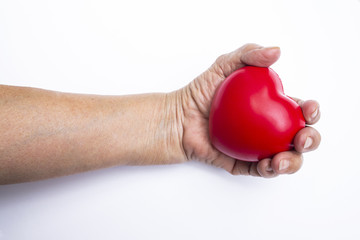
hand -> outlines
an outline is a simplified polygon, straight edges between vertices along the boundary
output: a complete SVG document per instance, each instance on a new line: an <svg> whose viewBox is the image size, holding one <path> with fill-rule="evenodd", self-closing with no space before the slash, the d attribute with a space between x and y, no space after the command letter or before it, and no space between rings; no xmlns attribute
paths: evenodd
<svg viewBox="0 0 360 240"><path fill-rule="evenodd" d="M276 47L270 48L266 48L253 44L247 44L233 52L220 56L210 68L185 87L179 91L181 96L182 130L182 142L184 154L188 160L198 160L224 169L234 175L247 175L267 177L274 177L280 174L288 174L293 173L299 170L303 161L302 153L314 150L318 147L321 138L319 133L313 127L306 127L298 132L294 140L295 150L278 153L271 159L264 159L258 162L247 162L234 159L220 152L211 145L208 129L208 121L211 103L213 97L217 88L222 81L234 71L247 65L251 65L261 67L269 67L280 57L280 49ZM320 119L319 105L315 100L303 101L297 98L293 98L301 107L308 126L315 123Z"/></svg>

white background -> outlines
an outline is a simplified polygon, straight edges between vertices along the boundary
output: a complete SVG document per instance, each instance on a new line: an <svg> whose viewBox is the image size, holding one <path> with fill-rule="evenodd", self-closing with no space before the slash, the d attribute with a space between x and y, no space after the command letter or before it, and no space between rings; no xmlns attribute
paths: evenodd
<svg viewBox="0 0 360 240"><path fill-rule="evenodd" d="M38 182L4 186L0 186L0 239L12 240L17 239L57 240L70 239L292 239L360 239L360 174L359 139L360 101L359 92L360 70L360 0L285 1L235 0L208 1L185 0L180 1L142 0L129 1L93 0L32 1L0 0L0 83L36 87L69 92L105 94L123 94L172 91L184 86L209 66L218 55L231 51L248 42L253 42L268 46L281 46L282 58L272 67L281 77L287 94L306 99L316 99L321 103L322 118L317 127L323 138L320 148L315 152L305 154L305 163L298 173L269 180L251 177L234 177L221 170L195 162L180 165L137 167L118 167Z"/></svg>

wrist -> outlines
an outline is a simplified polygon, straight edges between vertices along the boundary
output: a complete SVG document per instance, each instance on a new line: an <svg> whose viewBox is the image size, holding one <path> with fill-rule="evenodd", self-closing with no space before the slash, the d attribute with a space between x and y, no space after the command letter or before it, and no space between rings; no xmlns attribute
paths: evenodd
<svg viewBox="0 0 360 240"><path fill-rule="evenodd" d="M164 164L180 163L188 161L184 151L183 142L183 129L184 115L182 101L182 94L181 90L163 94L162 101L160 110L160 114L157 114L158 118L157 120L158 124L157 128L158 132L162 139L164 139L163 143L159 145L163 151L160 151L165 158L165 159L160 158Z"/></svg>

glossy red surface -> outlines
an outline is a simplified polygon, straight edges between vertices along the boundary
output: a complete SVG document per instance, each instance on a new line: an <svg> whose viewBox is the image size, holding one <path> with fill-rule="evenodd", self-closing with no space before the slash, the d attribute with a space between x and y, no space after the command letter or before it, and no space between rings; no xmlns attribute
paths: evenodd
<svg viewBox="0 0 360 240"><path fill-rule="evenodd" d="M297 132L305 126L305 121L300 106L293 100L285 95L281 81L278 75L271 68L263 68L250 66L246 66L232 73L220 86L215 94L212 102L209 120L209 130L211 141L214 147L227 155L240 160L249 161L258 161L264 158L271 157L276 153L289 150L293 148L293 139Z"/></svg>

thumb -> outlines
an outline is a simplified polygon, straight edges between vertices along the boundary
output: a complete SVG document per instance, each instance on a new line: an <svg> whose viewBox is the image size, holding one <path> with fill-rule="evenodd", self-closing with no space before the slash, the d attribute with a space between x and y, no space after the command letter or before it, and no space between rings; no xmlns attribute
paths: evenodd
<svg viewBox="0 0 360 240"><path fill-rule="evenodd" d="M280 56L280 48L278 47L269 47L265 48L255 49L247 52L242 55L241 56L241 60L245 65L249 65L261 67L268 67L275 63L279 58Z"/></svg>
<svg viewBox="0 0 360 240"><path fill-rule="evenodd" d="M280 47L269 47L265 48L256 44L247 44L232 52L223 55L219 57L216 61L210 68L221 76L226 77L236 70L247 65L262 67L268 67L277 61L280 56Z"/></svg>

